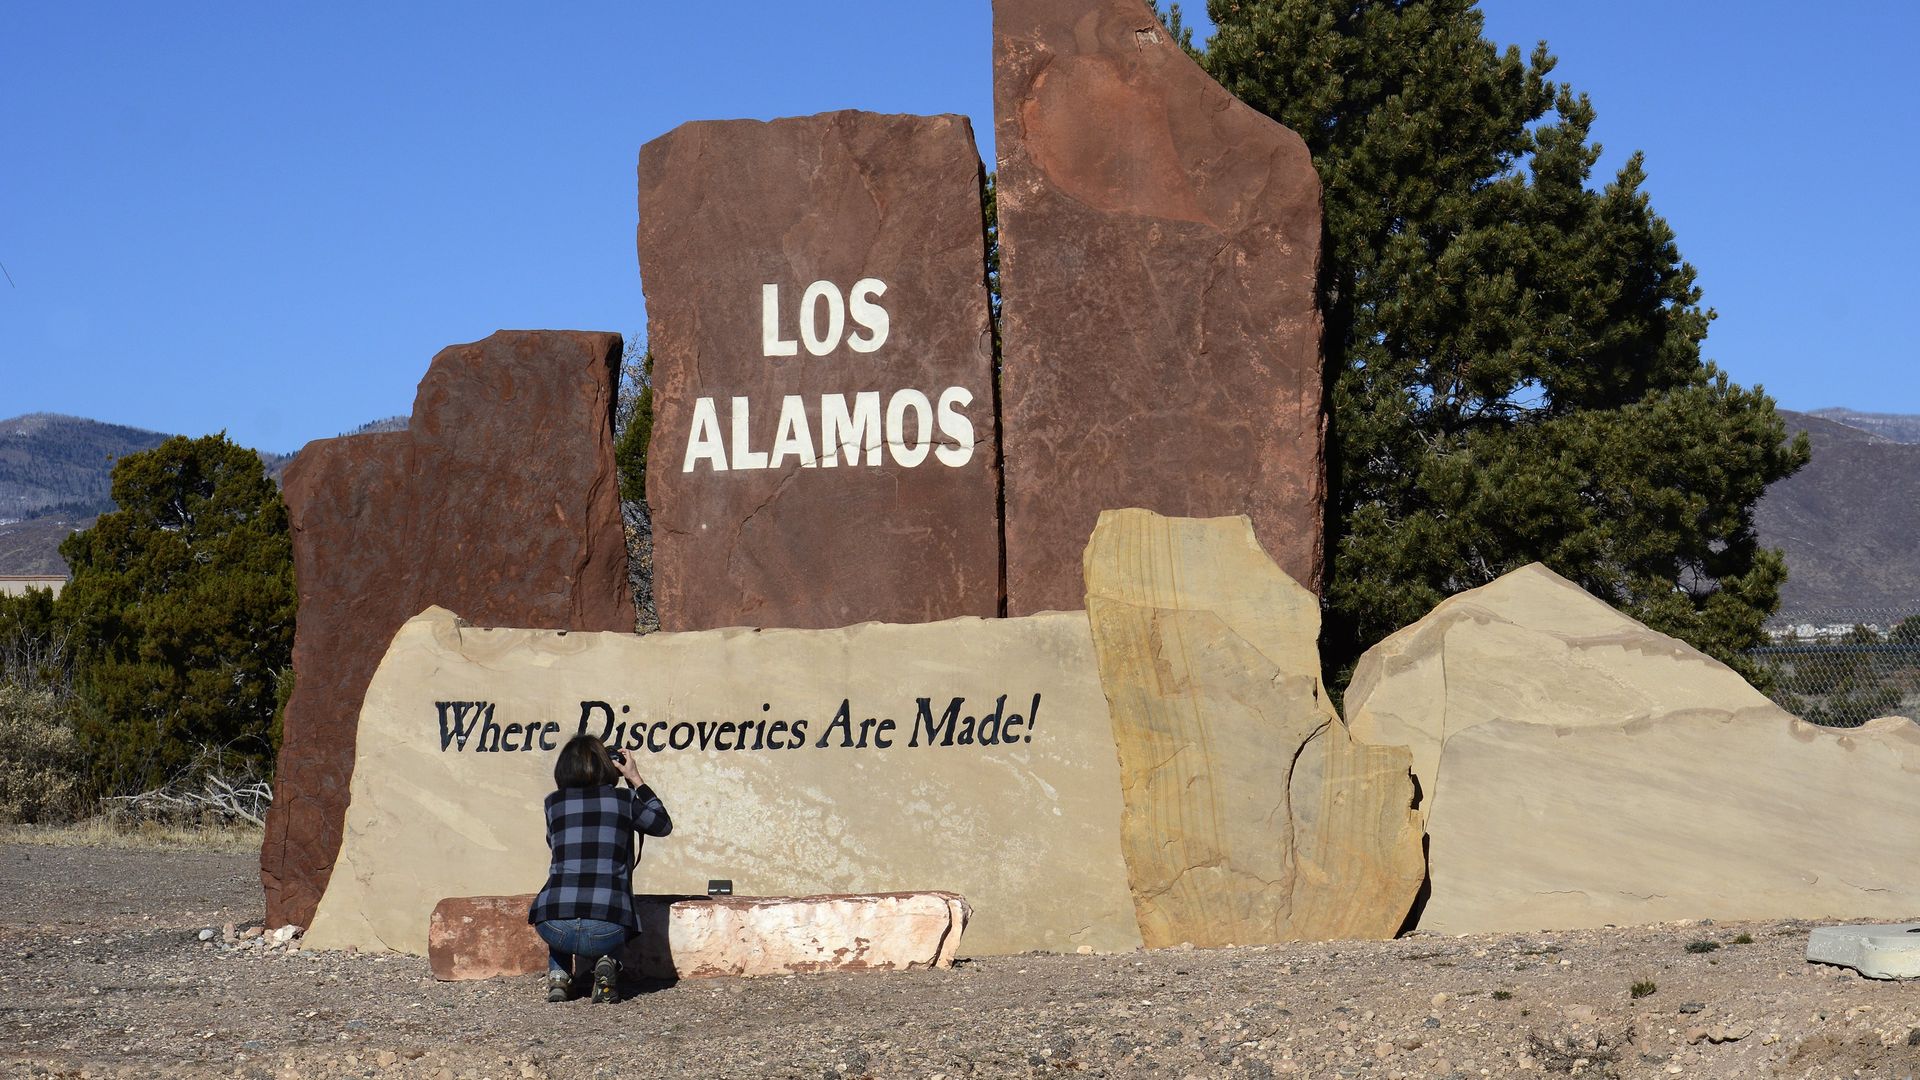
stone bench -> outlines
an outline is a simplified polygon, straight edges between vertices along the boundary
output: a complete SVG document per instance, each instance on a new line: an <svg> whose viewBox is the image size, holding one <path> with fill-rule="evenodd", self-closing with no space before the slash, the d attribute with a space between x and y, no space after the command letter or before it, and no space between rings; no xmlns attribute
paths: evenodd
<svg viewBox="0 0 1920 1080"><path fill-rule="evenodd" d="M628 972L642 977L673 979L950 967L971 911L963 897L946 891L796 897L635 896L635 910L644 932L620 953ZM533 895L451 897L438 902L431 915L428 936L430 965L435 979L454 982L545 971L548 949L525 919Z"/></svg>

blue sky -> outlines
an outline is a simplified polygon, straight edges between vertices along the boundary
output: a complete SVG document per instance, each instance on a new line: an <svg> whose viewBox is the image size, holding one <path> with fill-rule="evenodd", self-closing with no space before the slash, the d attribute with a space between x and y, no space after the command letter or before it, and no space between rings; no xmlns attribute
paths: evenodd
<svg viewBox="0 0 1920 1080"><path fill-rule="evenodd" d="M47 410L193 435L226 428L239 442L282 451L406 409L434 351L509 326L645 331L633 242L635 157L640 144L688 119L789 116L836 108L967 113L991 162L989 3L857 0L821 5L718 0L708 4L555 4L538 13L505 3L275 5L15 2L0 5L0 265L0 416ZM1706 349L1741 383L1763 383L1784 405L1920 412L1920 334L1913 319L1920 234L1910 197L1920 138L1909 67L1920 4L1488 0L1488 35L1503 44L1547 40L1561 60L1558 73L1594 98L1608 173L1634 148L1647 151L1650 189L1720 315Z"/></svg>

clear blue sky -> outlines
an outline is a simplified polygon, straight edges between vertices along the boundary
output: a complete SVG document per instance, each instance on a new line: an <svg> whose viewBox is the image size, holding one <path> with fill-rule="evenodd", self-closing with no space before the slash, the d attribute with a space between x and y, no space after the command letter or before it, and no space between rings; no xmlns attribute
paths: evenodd
<svg viewBox="0 0 1920 1080"><path fill-rule="evenodd" d="M288 5L12 2L0 3L0 258L13 282L0 281L0 416L47 410L193 435L226 428L241 443L282 451L406 409L433 352L504 327L645 330L633 244L635 155L641 143L688 119L794 115L842 107L969 114L991 162L988 0L566 4L442 3ZM1842 3L1489 0L1489 36L1505 44L1549 40L1564 77L1593 97L1609 173L1634 147L1647 151L1651 191L1720 314L1707 350L1742 383L1762 382L1786 405L1920 412L1914 171L1920 140L1910 68L1920 6L1902 2Z"/></svg>

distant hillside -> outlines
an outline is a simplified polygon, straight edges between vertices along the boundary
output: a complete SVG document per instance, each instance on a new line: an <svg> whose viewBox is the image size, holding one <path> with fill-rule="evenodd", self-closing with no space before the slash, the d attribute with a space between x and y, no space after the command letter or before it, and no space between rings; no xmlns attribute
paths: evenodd
<svg viewBox="0 0 1920 1080"><path fill-rule="evenodd" d="M1783 592L1780 622L1880 622L1884 617L1920 614L1920 442L1895 441L1890 433L1920 430L1920 416L1863 413L1829 408L1815 415L1780 410L1791 431L1806 431L1812 445L1812 461L1796 475L1771 487L1756 510L1756 525L1763 544L1784 550L1790 575Z"/></svg>
<svg viewBox="0 0 1920 1080"><path fill-rule="evenodd" d="M0 522L17 521L61 506L79 512L96 512L110 506L110 475L113 462L120 457L157 446L169 436L162 433L55 414L31 414L0 421Z"/></svg>
<svg viewBox="0 0 1920 1080"><path fill-rule="evenodd" d="M1878 435L1897 443L1920 444L1920 415L1863 412L1841 407L1813 410L1809 415Z"/></svg>
<svg viewBox="0 0 1920 1080"><path fill-rule="evenodd" d="M55 414L30 414L0 421L0 575L57 574L68 572L57 551L59 543L73 530L90 527L97 514L111 509L111 471L115 459L151 448L171 437L164 433ZM277 483L293 455L258 451L267 475ZM358 430L393 430L393 423L405 427L406 417L377 420Z"/></svg>

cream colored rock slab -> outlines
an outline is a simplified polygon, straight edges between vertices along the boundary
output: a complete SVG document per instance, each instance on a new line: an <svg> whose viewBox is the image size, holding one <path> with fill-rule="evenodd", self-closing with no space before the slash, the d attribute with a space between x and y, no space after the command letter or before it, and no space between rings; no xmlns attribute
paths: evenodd
<svg viewBox="0 0 1920 1080"><path fill-rule="evenodd" d="M1420 928L1451 934L1636 924L1669 919L1901 918L1920 910L1920 726L1904 719L1875 720L1857 729L1826 729L1800 722L1698 710L1682 714L1560 726L1491 719L1451 736L1442 755L1442 786L1430 816L1432 892Z"/></svg>
<svg viewBox="0 0 1920 1080"><path fill-rule="evenodd" d="M647 840L634 887L641 892L700 894L710 878L730 878L741 896L946 891L964 895L974 911L966 942L974 953L1131 949L1140 944L1120 846L1120 772L1084 614L911 625L868 624L828 631L734 629L641 636L467 627L443 609L429 609L398 632L366 695L342 852L307 939L313 948L353 946L425 953L429 914L441 897L533 893L547 870L541 802L552 786L553 750L582 726L630 746L675 820L671 837Z"/></svg>
<svg viewBox="0 0 1920 1080"><path fill-rule="evenodd" d="M631 974L663 978L747 977L839 971L892 971L952 966L971 911L962 897L946 893L896 893L872 895L800 897L635 897L635 910L644 931L621 955ZM447 981L477 980L545 971L549 952L525 917L534 895L444 898L431 913L428 956L435 978Z"/></svg>
<svg viewBox="0 0 1920 1080"><path fill-rule="evenodd" d="M1866 977L1880 979L1920 979L1920 923L1818 927L1810 932L1806 956L1808 961L1852 968Z"/></svg>
<svg viewBox="0 0 1920 1080"><path fill-rule="evenodd" d="M1121 832L1141 931L1149 946L1391 936L1401 925L1424 875L1405 749L1363 746L1352 739L1328 703L1319 678L1319 601L1279 570L1261 549L1246 518L1172 519L1139 509L1103 512L1085 555L1088 607L1120 758L1125 807Z"/></svg>
<svg viewBox="0 0 1920 1080"><path fill-rule="evenodd" d="M1493 720L1542 725L1557 729L1647 721L1696 713L1755 722L1784 723L1789 717L1728 667L1680 641L1647 628L1537 563L1443 601L1426 617L1375 645L1360 659L1343 702L1352 732L1365 743L1409 746L1421 792L1421 818L1430 813L1447 780L1443 747L1459 733Z"/></svg>

